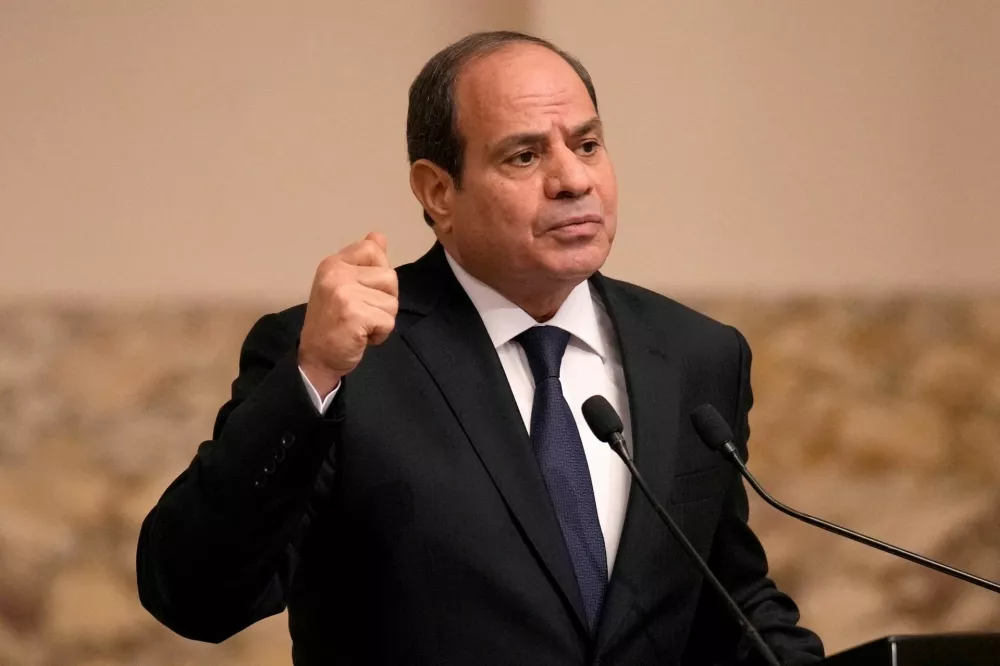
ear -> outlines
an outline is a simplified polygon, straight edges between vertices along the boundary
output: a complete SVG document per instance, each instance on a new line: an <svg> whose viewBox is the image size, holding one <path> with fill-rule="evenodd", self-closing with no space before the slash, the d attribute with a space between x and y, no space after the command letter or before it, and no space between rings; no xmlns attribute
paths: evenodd
<svg viewBox="0 0 1000 666"><path fill-rule="evenodd" d="M435 231L439 233L449 233L452 222L452 210L455 188L453 179L447 172L436 164L426 159L419 159L412 164L410 170L410 184L411 190L424 209L434 221Z"/></svg>

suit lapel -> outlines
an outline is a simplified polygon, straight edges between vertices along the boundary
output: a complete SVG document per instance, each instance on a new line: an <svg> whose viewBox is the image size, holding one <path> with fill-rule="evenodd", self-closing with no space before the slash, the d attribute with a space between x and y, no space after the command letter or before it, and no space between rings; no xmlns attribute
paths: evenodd
<svg viewBox="0 0 1000 666"><path fill-rule="evenodd" d="M438 245L414 265L407 281L401 277L401 308L418 311L426 316L402 333L403 339L424 365L440 389L515 520L577 619L578 629L589 633L584 608L569 556L526 430L501 364L480 316L447 265L442 248Z"/></svg>
<svg viewBox="0 0 1000 666"><path fill-rule="evenodd" d="M667 502L676 464L676 441L679 404L679 374L675 358L665 349L669 344L670 331L653 331L643 318L644 313L611 281L598 274L592 279L606 306L617 335L631 412L634 461L656 497L663 503ZM643 585L663 567L664 550L660 545L663 540L671 538L645 497L633 481L630 491L623 530L597 633L597 651L601 653L621 627Z"/></svg>

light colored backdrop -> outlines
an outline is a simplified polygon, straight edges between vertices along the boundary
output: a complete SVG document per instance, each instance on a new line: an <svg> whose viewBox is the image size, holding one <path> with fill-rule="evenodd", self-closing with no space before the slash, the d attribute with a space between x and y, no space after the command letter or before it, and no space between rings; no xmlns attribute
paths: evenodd
<svg viewBox="0 0 1000 666"><path fill-rule="evenodd" d="M787 0L679 2L651 0L614 5L593 0L551 0L534 4L533 21L540 31L579 54L597 79L620 177L623 234L609 268L632 279L664 288L751 291L881 291L895 289L969 289L1000 286L1000 128L1000 4L989 0L934 1L910 0L792 2Z"/></svg>
<svg viewBox="0 0 1000 666"><path fill-rule="evenodd" d="M616 275L661 289L753 292L996 288L1000 204L1000 4L991 0L796 2L773 0L752 3L633 1L624 4L561 0L518 2L438 0L356 3L247 1L154 3L3 0L0 9L0 195L0 298L61 293L145 299L155 296L304 299L317 260L374 227L387 231L396 263L417 257L432 241L407 186L404 135L406 88L424 60L438 48L475 28L514 27L545 35L583 58L596 79L621 184L621 234L607 270Z"/></svg>
<svg viewBox="0 0 1000 666"><path fill-rule="evenodd" d="M389 234L393 260L411 259L433 241L408 188L405 143L405 111L408 85L426 59L444 45L475 29L526 27L521 3L454 0L355 2L241 0L154 2L3 1L0 31L0 213L6 238L0 245L0 295L74 294L140 300L155 296L305 299L318 260L375 227Z"/></svg>

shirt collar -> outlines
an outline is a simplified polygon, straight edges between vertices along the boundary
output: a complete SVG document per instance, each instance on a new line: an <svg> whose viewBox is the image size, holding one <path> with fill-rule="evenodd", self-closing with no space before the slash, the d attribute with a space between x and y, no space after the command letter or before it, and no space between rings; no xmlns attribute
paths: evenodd
<svg viewBox="0 0 1000 666"><path fill-rule="evenodd" d="M507 343L529 328L540 324L533 317L492 288L470 274L445 251L446 258L456 278L466 292L480 316L495 348ZM606 351L599 324L598 304L588 281L583 281L574 288L554 316L543 324L558 327L566 331L589 347L605 361Z"/></svg>

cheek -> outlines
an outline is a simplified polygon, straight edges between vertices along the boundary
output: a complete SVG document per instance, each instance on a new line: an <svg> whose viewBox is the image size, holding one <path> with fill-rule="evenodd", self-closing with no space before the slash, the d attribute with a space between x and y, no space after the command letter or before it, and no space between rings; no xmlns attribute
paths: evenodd
<svg viewBox="0 0 1000 666"><path fill-rule="evenodd" d="M597 178L599 194L602 202L605 206L607 214L612 215L616 212L617 198L618 194L616 176L610 163L608 161Z"/></svg>
<svg viewBox="0 0 1000 666"><path fill-rule="evenodd" d="M483 220L489 220L489 227L486 232L495 236L519 237L531 234L537 211L537 195L532 194L533 190L528 183L513 182L509 180L502 180L490 184L481 198L480 213Z"/></svg>
<svg viewBox="0 0 1000 666"><path fill-rule="evenodd" d="M618 194L617 183L612 172L610 176L600 181L598 193L602 203L606 217L610 220L616 219L617 214Z"/></svg>

